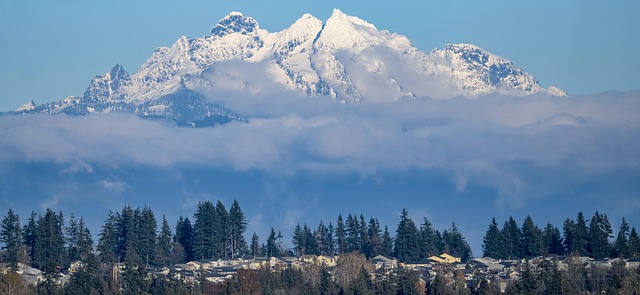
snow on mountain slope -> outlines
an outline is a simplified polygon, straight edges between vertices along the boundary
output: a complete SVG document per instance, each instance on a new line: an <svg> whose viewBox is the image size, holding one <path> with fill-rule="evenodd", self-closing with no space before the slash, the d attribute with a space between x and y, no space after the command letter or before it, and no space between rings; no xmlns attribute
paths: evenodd
<svg viewBox="0 0 640 295"><path fill-rule="evenodd" d="M152 117L168 117L180 122L203 120L209 116L226 116L231 121L242 117L210 102L195 91L228 95L248 95L293 92L305 97L326 96L341 102L392 102L404 97L427 96L437 98L447 98L455 96L476 96L496 92L514 95L527 95L535 93L563 96L567 93L556 87L543 88L534 77L508 60L490 53L474 45L462 44L450 44L427 54L415 48L405 36L378 29L372 24L335 9L326 23L306 13L288 28L273 34L260 28L257 21L238 12L231 12L212 27L208 36L197 38L180 37L171 47L159 47L137 72L129 74L118 64L108 73L94 78L82 97L72 96L59 101L38 106L28 104L14 112L19 113L31 112L85 114L96 112L126 111ZM189 108L193 115L187 115Z"/></svg>

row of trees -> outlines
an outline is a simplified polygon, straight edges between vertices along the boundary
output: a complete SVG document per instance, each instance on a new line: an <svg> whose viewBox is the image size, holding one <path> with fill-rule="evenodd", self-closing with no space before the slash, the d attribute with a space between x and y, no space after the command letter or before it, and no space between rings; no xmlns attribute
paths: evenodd
<svg viewBox="0 0 640 295"><path fill-rule="evenodd" d="M426 217L419 228L409 216L407 210L403 209L395 234L395 238L392 238L386 225L383 232L377 218L370 218L368 223L363 215L358 216L349 214L345 221L339 214L335 228L330 221L328 227L321 221L316 230L312 231L306 224L303 226L297 225L293 234L294 255L315 254L330 255L348 253L356 251L362 253L368 258L380 255L397 258L400 262L408 262L421 260L445 252L461 258L464 262L473 256L469 245L453 222L450 229L446 229L441 233L433 227Z"/></svg>
<svg viewBox="0 0 640 295"><path fill-rule="evenodd" d="M640 257L640 238L635 228L630 228L624 217L616 239L612 242L613 230L606 214L600 214L597 210L591 220L586 220L582 212L578 213L576 219L566 219L563 224L563 233L560 232L559 228L549 223L542 229L535 224L530 216L526 217L521 228L512 216L508 218L500 229L494 217L489 225L483 240L483 256L500 259L517 258L530 258L548 254L564 255L568 253L596 258L615 257L629 258Z"/></svg>

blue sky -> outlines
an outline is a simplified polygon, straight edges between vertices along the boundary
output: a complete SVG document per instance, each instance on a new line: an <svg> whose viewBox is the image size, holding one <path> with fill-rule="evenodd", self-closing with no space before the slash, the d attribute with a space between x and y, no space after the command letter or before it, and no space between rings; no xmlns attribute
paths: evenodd
<svg viewBox="0 0 640 295"><path fill-rule="evenodd" d="M386 105L341 105L326 101L303 101L285 97L278 100L228 100L231 108L244 114L267 114L249 122L202 129L182 129L166 122L143 120L131 115L113 114L79 117L57 116L0 116L0 213L11 207L22 215L48 207L86 217L96 230L109 210L149 205L159 214L166 213L170 220L191 215L198 201L221 198L228 206L235 197L247 212L251 230L264 237L270 224L288 234L299 220L315 227L320 220L334 221L338 213L353 213L376 217L393 231L401 209L406 207L417 222L427 216L440 231L455 221L479 256L482 235L494 215L500 223L513 214L520 223L529 213L541 227L549 221L557 225L583 211L588 218L597 210L608 214L616 228L622 217L640 227L640 100L640 54L639 1L406 1L399 3L388 1L92 1L44 1L0 0L0 111L13 110L31 98L39 104L83 93L90 80L120 62L132 73L160 46L171 46L180 36L201 37L229 11L239 11L258 20L261 27L273 32L284 29L306 12L326 21L335 7L392 32L405 35L424 52L451 43L473 43L510 60L532 74L545 86L556 85L578 96L568 98L487 96L477 100L458 98L445 101L423 99Z"/></svg>
<svg viewBox="0 0 640 295"><path fill-rule="evenodd" d="M134 72L151 54L156 47L169 46L181 36L198 37L205 35L216 22L230 11L239 11L258 20L261 27L273 32L286 28L306 12L325 21L334 7L375 24L378 28L405 35L422 51L443 47L447 43L472 43L508 59L536 76L543 86L556 85L573 94L588 94L620 90L640 89L640 77L637 73L640 63L640 20L637 16L640 6L638 1L444 1L299 1L168 1L164 0L114 1L79 1L71 0L53 1L7 0L0 3L0 87L0 111L13 110L30 99L40 103L61 99L69 95L82 95L92 77L106 72L116 63L123 64L129 72Z"/></svg>

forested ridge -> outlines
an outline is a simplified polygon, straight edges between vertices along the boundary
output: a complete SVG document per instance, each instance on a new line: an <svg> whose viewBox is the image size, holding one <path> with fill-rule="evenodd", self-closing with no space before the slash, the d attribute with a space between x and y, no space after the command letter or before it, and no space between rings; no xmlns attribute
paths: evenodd
<svg viewBox="0 0 640 295"><path fill-rule="evenodd" d="M446 265L439 266L427 273L399 267L382 275L371 267L371 259L382 255L406 265L426 263L430 257L446 253L458 258L471 270L473 254L463 235L453 221L449 228L439 231L426 217L416 225L405 208L393 230L380 224L377 218L351 213L338 215L335 221L321 222L314 227L299 223L291 234L290 249L281 232L272 227L264 242L255 232L246 240L247 221L239 203L235 200L228 210L222 202L199 202L192 216L180 217L172 227L163 214L159 220L150 207L136 208L127 205L117 212L109 211L96 240L82 218L47 209L40 213L32 212L24 221L10 208L4 216L0 226L1 255L8 268L0 280L0 291L9 285L24 293L56 294L275 294L282 292L293 294L494 294L499 282L488 273L475 280L466 280L460 271ZM595 213L589 220L580 212L575 219L567 218L561 228L548 223L541 229L529 215L521 225L511 216L500 227L495 218L490 222L483 241L483 256L498 260L535 259L552 256L563 257L622 258L613 264L640 257L640 240L636 229L623 219L616 236L606 214ZM526 262L517 269L520 275L507 285L506 291L515 294L553 294L550 290L582 293L606 287L613 291L631 287L626 282L640 279L640 272L614 264L615 274L602 275L608 280L595 286L582 280L571 280L573 273L580 272L586 277L595 270L576 265L561 271L555 263L538 263L531 265ZM174 278L175 266L194 260L229 259L245 258L250 259L307 255L337 256L335 268L309 267L302 269L287 269L275 272L271 269L239 270L223 283L209 283L203 276L190 283ZM31 285L15 273L22 273L21 264L43 271L42 279ZM340 266L350 269L348 279L341 277L345 272ZM72 274L63 281L64 274Z"/></svg>

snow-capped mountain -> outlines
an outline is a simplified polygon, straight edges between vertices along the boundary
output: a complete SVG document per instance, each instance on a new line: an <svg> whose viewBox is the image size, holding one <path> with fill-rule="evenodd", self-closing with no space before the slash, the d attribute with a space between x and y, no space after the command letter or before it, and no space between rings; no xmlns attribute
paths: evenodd
<svg viewBox="0 0 640 295"><path fill-rule="evenodd" d="M257 21L238 12L231 12L210 29L210 35L200 38L181 37L170 47L161 47L133 74L128 73L118 64L109 72L94 78L82 97L72 96L59 101L36 106L32 101L14 112L27 113L34 112L84 114L95 112L128 111L147 117L166 117L188 124L196 122L225 122L231 120L243 120L242 116L214 103L216 94L246 96L288 92L307 97L328 97L341 102L392 102L404 97L426 96L436 98L459 96L471 97L495 92L513 95L526 95L537 93L562 96L567 94L557 87L543 88L533 76L506 59L492 54L474 45L462 44L448 44L441 50L436 48L428 54L419 50L404 36L377 29L374 25L336 9L325 23L307 13L285 30L273 33L260 28ZM199 93L207 93L207 98Z"/></svg>

